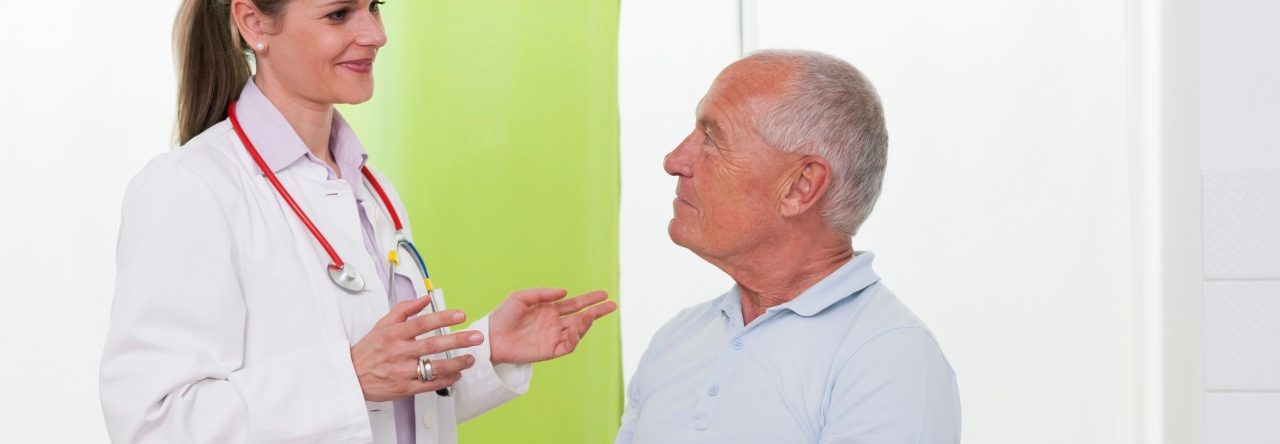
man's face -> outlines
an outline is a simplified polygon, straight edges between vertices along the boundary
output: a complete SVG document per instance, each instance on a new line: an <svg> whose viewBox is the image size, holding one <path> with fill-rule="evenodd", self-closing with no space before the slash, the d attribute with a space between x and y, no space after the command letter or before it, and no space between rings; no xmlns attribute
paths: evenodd
<svg viewBox="0 0 1280 444"><path fill-rule="evenodd" d="M779 224L778 201L785 192L785 175L792 156L766 145L752 126L752 117L767 112L781 95L785 74L740 61L723 71L698 106L695 129L664 159L664 170L678 179L673 217L667 230L674 242L705 258L725 258L749 251L769 240Z"/></svg>

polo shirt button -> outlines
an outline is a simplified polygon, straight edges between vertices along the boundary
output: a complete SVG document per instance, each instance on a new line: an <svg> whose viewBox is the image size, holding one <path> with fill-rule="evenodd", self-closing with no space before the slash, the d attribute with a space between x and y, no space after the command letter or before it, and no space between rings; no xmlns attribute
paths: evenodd
<svg viewBox="0 0 1280 444"><path fill-rule="evenodd" d="M719 390L718 385L712 385L712 386L708 388L707 393L708 396L714 397L718 395Z"/></svg>
<svg viewBox="0 0 1280 444"><path fill-rule="evenodd" d="M741 350L744 344L743 340L739 339L733 342L732 347L735 350Z"/></svg>
<svg viewBox="0 0 1280 444"><path fill-rule="evenodd" d="M423 424L426 429L432 429L434 425L433 416L432 414L427 414L423 416Z"/></svg>

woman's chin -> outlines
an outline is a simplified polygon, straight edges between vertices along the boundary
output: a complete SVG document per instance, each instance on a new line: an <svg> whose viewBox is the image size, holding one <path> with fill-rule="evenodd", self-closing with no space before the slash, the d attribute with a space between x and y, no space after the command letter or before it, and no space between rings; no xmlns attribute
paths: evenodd
<svg viewBox="0 0 1280 444"><path fill-rule="evenodd" d="M371 86L366 89L347 89L348 93L341 95L335 103L355 105L369 101L373 95L373 90Z"/></svg>

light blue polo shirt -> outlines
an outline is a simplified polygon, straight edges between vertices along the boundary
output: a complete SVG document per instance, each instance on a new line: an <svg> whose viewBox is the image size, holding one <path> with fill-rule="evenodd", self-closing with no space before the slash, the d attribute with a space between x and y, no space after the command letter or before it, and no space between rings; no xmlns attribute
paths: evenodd
<svg viewBox="0 0 1280 444"><path fill-rule="evenodd" d="M626 407L616 444L771 443L959 443L960 407L955 375L929 329L882 284L872 268L873 253L861 251L850 261L788 303L773 307L744 328L737 286L716 299L685 309L655 334L628 389Z"/></svg>

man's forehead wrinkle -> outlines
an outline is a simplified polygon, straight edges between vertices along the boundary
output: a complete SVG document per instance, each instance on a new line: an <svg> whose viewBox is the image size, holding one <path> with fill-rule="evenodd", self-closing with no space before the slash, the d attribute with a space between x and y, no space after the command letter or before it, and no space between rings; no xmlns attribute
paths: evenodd
<svg viewBox="0 0 1280 444"><path fill-rule="evenodd" d="M697 118L699 123L709 127L714 125L723 138L730 137L728 133L734 130L751 127L753 120L770 111L780 97L779 88L755 88L743 83L722 84L717 81L717 87L707 95L699 105ZM765 82L752 82L764 87ZM730 82L734 79L725 78Z"/></svg>
<svg viewBox="0 0 1280 444"><path fill-rule="evenodd" d="M728 115L731 108L726 106L726 102L730 99L728 95L722 93L722 90L712 89L699 104L696 117L699 123L705 126L713 127L717 130L722 131L726 129Z"/></svg>

